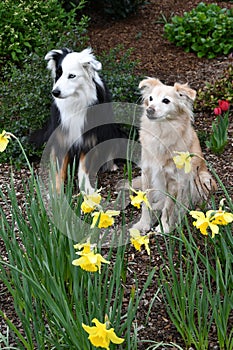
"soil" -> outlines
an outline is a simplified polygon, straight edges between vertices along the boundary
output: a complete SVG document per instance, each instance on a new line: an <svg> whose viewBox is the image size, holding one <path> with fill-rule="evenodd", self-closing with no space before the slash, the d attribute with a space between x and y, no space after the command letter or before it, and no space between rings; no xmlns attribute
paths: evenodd
<svg viewBox="0 0 233 350"><path fill-rule="evenodd" d="M96 55L122 44L125 49L134 48L131 56L132 60L139 60L135 74L156 77L168 84L174 84L174 82L189 83L191 87L197 90L203 87L207 82L211 82L221 76L225 68L232 63L229 57L221 57L214 59L199 58L193 53L185 53L182 48L177 47L166 40L163 35L163 24L161 18L169 19L175 14L180 15L196 6L200 1L166 0L160 1L152 0L139 8L138 13L122 20L116 20L103 14L96 6L89 10L91 19L89 29L90 44ZM184 348L184 343L168 316L160 293L153 305L147 325L145 325L146 314L151 300L157 287L155 275L155 284L149 288L141 302L137 318L138 334L140 339L149 339L159 342L172 342ZM231 195L233 191L233 169L232 165L233 143L233 122L231 118L229 129L229 142L223 154L216 156L203 146L203 151L206 159L212 165ZM134 263L133 270L138 272L139 288L142 289L146 278L148 265L158 267L161 263L161 258L156 246L151 239L151 259L145 252L139 253L132 249L128 254L129 261ZM20 328L20 325L14 312L12 299L7 292L5 287L0 283L0 307ZM100 175L100 183L105 191L112 190L117 176L121 178L123 171L121 167L119 172L115 172L114 176L108 173ZM19 204L23 206L23 188L22 179L29 175L26 170L14 171L14 182L17 189ZM207 115L200 112L195 115L195 130L211 130L211 118ZM212 329L209 335L210 344L209 349L218 350L216 330ZM1 186L9 181L10 166L4 165L1 177ZM126 305L133 281L133 271L126 287ZM223 7L233 7L233 3L221 1L217 3ZM6 328L4 321L0 319L0 331L5 334ZM0 256L4 256L4 243L0 241ZM150 344L139 344L138 350L144 350ZM222 198L223 194L221 188L216 195ZM163 249L163 239L161 238L161 249ZM163 349L169 348L163 345ZM168 349L176 349L175 346ZM211 1L204 1L210 4ZM135 169L135 173L139 170Z"/></svg>

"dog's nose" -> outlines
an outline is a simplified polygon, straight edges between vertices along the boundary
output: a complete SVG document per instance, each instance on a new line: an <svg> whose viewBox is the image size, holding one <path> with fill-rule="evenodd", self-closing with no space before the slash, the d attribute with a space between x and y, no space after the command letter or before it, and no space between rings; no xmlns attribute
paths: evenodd
<svg viewBox="0 0 233 350"><path fill-rule="evenodd" d="M154 116L155 110L153 107L148 107L146 111L148 119L149 118L150 118Z"/></svg>
<svg viewBox="0 0 233 350"><path fill-rule="evenodd" d="M52 92L52 95L55 97L59 97L61 93L62 92L58 89L54 89Z"/></svg>

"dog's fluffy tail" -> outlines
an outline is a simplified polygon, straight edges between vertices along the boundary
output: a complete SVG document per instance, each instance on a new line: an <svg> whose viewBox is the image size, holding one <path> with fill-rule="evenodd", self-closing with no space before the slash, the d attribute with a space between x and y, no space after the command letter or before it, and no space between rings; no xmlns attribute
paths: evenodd
<svg viewBox="0 0 233 350"><path fill-rule="evenodd" d="M60 121L60 115L55 103L53 103L51 116L47 121L45 125L40 129L32 132L29 137L29 142L33 144L38 148L42 146L45 142L47 142L52 134L56 129L59 125Z"/></svg>

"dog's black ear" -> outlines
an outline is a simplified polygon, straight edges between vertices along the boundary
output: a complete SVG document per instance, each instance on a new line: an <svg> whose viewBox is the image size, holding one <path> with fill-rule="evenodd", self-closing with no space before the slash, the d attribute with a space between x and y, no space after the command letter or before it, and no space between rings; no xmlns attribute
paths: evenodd
<svg viewBox="0 0 233 350"><path fill-rule="evenodd" d="M72 52L73 51L67 48L62 48L64 49L54 49L50 51L46 54L45 59L48 63L47 67L50 71L51 70L52 76L55 80L56 76L56 72L57 70L60 66L63 59L67 54Z"/></svg>

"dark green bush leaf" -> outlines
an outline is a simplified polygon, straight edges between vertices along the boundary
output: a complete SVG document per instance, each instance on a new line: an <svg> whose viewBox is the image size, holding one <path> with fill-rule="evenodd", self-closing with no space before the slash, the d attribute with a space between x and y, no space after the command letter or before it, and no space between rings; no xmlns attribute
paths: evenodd
<svg viewBox="0 0 233 350"><path fill-rule="evenodd" d="M165 35L169 41L173 42L178 46L184 47L185 52L195 51L198 57L202 57L213 58L222 54L226 55L230 53L233 47L233 38L232 34L233 30L233 9L222 8L215 4L208 4L200 3L198 6L189 12L185 12L183 16L174 16L172 19L172 23L165 24L164 29Z"/></svg>

